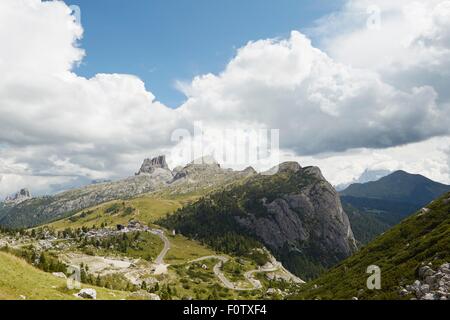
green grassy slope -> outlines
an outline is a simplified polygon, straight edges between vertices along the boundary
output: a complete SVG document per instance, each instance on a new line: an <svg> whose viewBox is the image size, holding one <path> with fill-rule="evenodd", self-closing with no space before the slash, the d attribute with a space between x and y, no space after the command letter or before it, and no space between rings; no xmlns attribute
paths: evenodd
<svg viewBox="0 0 450 320"><path fill-rule="evenodd" d="M179 209L185 204L196 199L196 197L191 195L169 196L158 196L148 195L128 200L121 200L113 201L83 210L72 216L52 223L48 225L56 230L68 228L74 229L84 227L90 228L94 225L98 227L102 225L110 226L114 226L118 224L126 224L131 220L136 220L145 224L151 224L156 220Z"/></svg>
<svg viewBox="0 0 450 320"><path fill-rule="evenodd" d="M450 261L450 192L429 205L430 212L420 212L408 218L366 246L362 250L316 280L301 287L300 292L291 299L349 299L356 297L363 299L401 299L398 293L400 285L412 284L417 277L417 270L422 262L430 262L436 266L444 262ZM369 276L366 271L369 265L376 265L381 268L382 290L367 290L366 281Z"/></svg>
<svg viewBox="0 0 450 320"><path fill-rule="evenodd" d="M347 213L354 235L360 246L368 243L384 232L391 228L391 224L384 222L382 218L380 218L380 214L363 211L349 204L349 203L344 202L342 203L344 211Z"/></svg>
<svg viewBox="0 0 450 320"><path fill-rule="evenodd" d="M0 251L0 300L20 300L24 298L31 300L71 300L78 299L73 294L78 292L78 290L68 290L66 286L66 280L58 278L50 274L39 270L26 263L25 261L9 254ZM106 300L118 300L126 298L131 293L116 291L90 286L81 286L84 287L94 288L97 292L97 299Z"/></svg>

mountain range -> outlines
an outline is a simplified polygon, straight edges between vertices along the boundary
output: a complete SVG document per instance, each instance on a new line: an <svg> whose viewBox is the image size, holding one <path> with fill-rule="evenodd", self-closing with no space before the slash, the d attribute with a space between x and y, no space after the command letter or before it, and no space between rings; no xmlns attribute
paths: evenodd
<svg viewBox="0 0 450 320"><path fill-rule="evenodd" d="M144 160L136 175L119 181L98 183L52 196L34 197L25 188L0 205L0 226L9 229L20 229L21 237L14 232L9 236L0 235L0 247L5 252L0 257L5 265L14 260L9 254L20 256L44 271L62 270L65 263L86 264L95 270L104 263L107 271L90 273L86 270L85 283L125 291L144 289L144 296L159 294L163 297L182 297L213 298L221 294L224 299L290 297L298 299L322 298L360 298L365 299L398 298L399 287L409 292L406 283L414 280L415 273L422 263L445 263L448 259L448 212L450 186L435 182L425 177L398 171L374 181L353 184L338 193L317 167L301 167L297 162L286 162L266 172L259 173L250 167L241 171L225 169L211 157L203 157L184 166L170 169L164 156ZM362 289L364 265L381 264L387 271L387 289L376 293ZM131 261L127 267L120 267L110 275L110 264L124 265L123 261ZM398 283L399 269L407 275ZM172 285L176 287L175 293L168 288ZM300 279L310 281L305 286ZM148 276L148 270L156 274ZM189 281L197 284L193 288Z"/></svg>
<svg viewBox="0 0 450 320"><path fill-rule="evenodd" d="M450 186L433 181L421 175L411 174L404 171L397 171L376 181L365 183L352 184L346 189L340 192L340 196L345 210L349 216L357 239L362 243L366 243L429 203L446 192L450 191Z"/></svg>
<svg viewBox="0 0 450 320"><path fill-rule="evenodd" d="M47 197L31 198L16 204L6 203L0 210L0 225L11 228L28 228L71 217L81 211L109 201L130 199L143 194L152 194L157 197L164 198L183 195L197 195L197 200L182 207L179 211L155 223L171 230L174 230L201 242L219 251L245 257L256 248L267 247L290 271L305 279L316 277L322 271L349 256L356 250L356 243L348 218L341 205L338 194L322 175L319 168L313 167L302 168L298 163L290 162L281 164L268 172L259 174L252 168L239 171L224 169L212 158L205 157L171 171L163 155L152 159L146 159L135 176L119 181L93 185Z"/></svg>
<svg viewBox="0 0 450 320"><path fill-rule="evenodd" d="M349 256L356 250L356 242L348 218L341 205L338 194L322 175L319 168L315 167L302 168L298 163L290 162L279 165L277 173L269 175L261 174L253 175L236 184L231 185L207 196L192 204L188 205L157 223L167 228L178 230L182 233L199 240L218 250L243 256L252 246L265 245L292 272L304 279L309 279L316 276L322 271Z"/></svg>

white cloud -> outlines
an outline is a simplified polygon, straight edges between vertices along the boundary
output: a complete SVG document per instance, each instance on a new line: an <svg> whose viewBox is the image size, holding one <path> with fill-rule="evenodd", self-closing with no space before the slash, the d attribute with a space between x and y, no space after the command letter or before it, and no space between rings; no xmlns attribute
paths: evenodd
<svg viewBox="0 0 450 320"><path fill-rule="evenodd" d="M382 81L377 73L369 70L353 68L334 61L323 52L312 46L310 40L298 32L292 32L290 39L278 41L272 40L264 40L251 43L239 50L237 55L229 64L224 72L218 76L208 75L195 78L191 84L182 86L189 100L180 108L184 115L191 119L201 119L216 127L236 123L257 124L281 129L281 147L292 149L301 154L315 154L332 151L343 151L353 148L384 148L424 140L434 136L448 134L449 106L437 104L437 95L434 89L428 86L412 87L407 90L400 90Z"/></svg>
<svg viewBox="0 0 450 320"><path fill-rule="evenodd" d="M359 177L366 169L371 170L386 170L390 171L403 170L407 171L411 173L424 175L431 179L443 183L450 184L450 168L449 164L450 154L450 137L438 137L425 141L402 146L394 147L381 150L364 149L358 149L336 154L328 154L321 156L298 157L294 154L286 155L284 159L296 159L304 166L312 165L320 167L328 180L335 185L343 184L351 182L355 177Z"/></svg>
<svg viewBox="0 0 450 320"><path fill-rule="evenodd" d="M320 27L315 30L321 41L321 45L330 55L335 60L352 66L377 71L383 80L399 88L407 88L426 85L432 86L439 95L439 99L447 101L450 97L446 89L448 85L450 61L450 1L446 0L413 1L405 0L395 1L375 0L348 1L341 11L320 20ZM366 8L375 7L379 9L380 17L379 28L367 28L367 19L371 18Z"/></svg>
<svg viewBox="0 0 450 320"><path fill-rule="evenodd" d="M47 181L69 176L75 178L82 175L93 179L128 175L147 153L169 144L170 133L178 118L175 112L156 101L154 96L146 90L143 81L131 75L99 74L88 80L71 72L73 66L81 61L84 52L76 45L84 32L71 15L71 11L62 1L44 2L37 0L3 0L0 4L0 55L0 108L0 158L3 162L16 164L15 171L0 164L0 173L3 177L0 196L13 191L21 182L30 184L31 189L42 189ZM18 170L17 165L26 170Z"/></svg>
<svg viewBox="0 0 450 320"><path fill-rule="evenodd" d="M440 2L433 0L411 5L410 1L349 1L341 11L320 21L321 31L329 32L321 40L321 50L313 46L308 38L295 30L288 39L273 39L251 42L239 50L222 73L197 76L192 82L178 84L189 99L175 111L159 103L138 78L130 75L99 74L89 80L72 73L72 67L83 60L84 52L78 45L84 30L75 22L70 10L62 1L42 2L38 0L2 0L0 4L0 173L0 197L15 190L19 186L48 192L50 185L70 184L81 176L91 179L119 177L133 173L143 158L171 149L171 133L178 128L190 129L195 121L201 121L206 129L245 128L281 129L281 147L286 158L298 157L303 162L323 166L328 177L335 183L348 182L367 168L401 168L424 173L442 181L448 179L448 165L444 150L450 142L444 138L432 138L449 135L450 97L448 90L450 63L450 10L449 1ZM367 6L375 4L382 9L381 30L366 29ZM208 139L211 144L217 141L214 135ZM430 157L422 157L422 151L428 153Z"/></svg>

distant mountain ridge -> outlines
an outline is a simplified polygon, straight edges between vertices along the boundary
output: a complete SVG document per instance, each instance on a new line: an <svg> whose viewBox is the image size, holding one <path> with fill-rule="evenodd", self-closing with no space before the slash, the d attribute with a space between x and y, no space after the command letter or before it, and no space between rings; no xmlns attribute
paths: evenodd
<svg viewBox="0 0 450 320"><path fill-rule="evenodd" d="M450 186L440 183L434 181L421 175L408 173L404 171L397 171L376 181L362 184L352 184L346 189L340 192L341 199L344 207L350 218L357 239L361 242L366 243L384 231L398 223L405 218L423 207L433 200L450 190Z"/></svg>
<svg viewBox="0 0 450 320"><path fill-rule="evenodd" d="M341 196L346 196L358 198L366 198L387 200L392 201L412 203L424 206L432 200L450 190L450 186L436 182L419 174L411 174L404 171L397 171L376 181L362 184L352 184L346 189L340 192Z"/></svg>
<svg viewBox="0 0 450 320"><path fill-rule="evenodd" d="M216 163L210 163L210 156L206 161L199 159L187 165L178 172L172 171L168 168L164 155L151 159L145 159L137 175L121 180L90 185L85 187L66 191L52 196L48 196L24 199L18 203L9 201L0 205L0 226L11 228L23 228L32 227L70 216L81 210L106 202L119 199L126 199L147 193L167 189L174 193L187 193L214 187L240 179L254 173L250 171L235 171L221 168Z"/></svg>
<svg viewBox="0 0 450 320"><path fill-rule="evenodd" d="M386 170L372 170L366 169L359 177L350 182L337 185L335 187L338 192L340 192L348 188L350 185L359 183L360 184L366 183L368 182L377 181L382 178L392 173L392 171Z"/></svg>

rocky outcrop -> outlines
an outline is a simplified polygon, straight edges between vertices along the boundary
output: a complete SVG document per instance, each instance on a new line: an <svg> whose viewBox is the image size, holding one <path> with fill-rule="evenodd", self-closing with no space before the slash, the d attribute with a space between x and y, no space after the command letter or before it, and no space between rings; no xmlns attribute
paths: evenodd
<svg viewBox="0 0 450 320"><path fill-rule="evenodd" d="M77 297L85 299L90 299L95 300L97 297L97 293L95 289L88 288L86 289L81 289L79 293L75 295L77 296Z"/></svg>
<svg viewBox="0 0 450 320"><path fill-rule="evenodd" d="M444 263L435 271L432 269L431 264L420 267L418 273L420 280L416 280L413 284L400 289L400 295L405 296L414 295L412 299L427 300L446 300L450 299L450 263Z"/></svg>
<svg viewBox="0 0 450 320"><path fill-rule="evenodd" d="M152 159L145 159L139 171L136 175L150 174L154 173L157 169L169 170L170 171L166 161L166 157L163 155Z"/></svg>
<svg viewBox="0 0 450 320"><path fill-rule="evenodd" d="M31 194L28 189L24 188L25 189L22 189L14 195L6 197L4 203L8 205L16 205L28 200L32 198Z"/></svg>
<svg viewBox="0 0 450 320"><path fill-rule="evenodd" d="M347 216L343 209L338 195L334 188L323 178L319 168L314 167L302 168L294 163L286 163L279 166L279 172L289 172L304 177L305 185L296 192L282 195L269 202L267 199L261 199L268 213L262 216L251 212L245 217L236 217L237 221L243 226L259 237L273 252L279 252L288 245L292 251L302 251L306 247L312 245L319 256L328 256L330 260L339 261L351 255L356 249L356 242Z"/></svg>
<svg viewBox="0 0 450 320"><path fill-rule="evenodd" d="M289 162L278 165L272 174L255 174L250 170L241 171L240 175L250 174L237 183L232 183L202 199L179 210L176 214L159 221L166 228L179 230L182 234L198 239L202 239L213 246L222 247L222 238L224 234L239 239L249 246L254 245L239 237L255 240L266 247L292 272L302 278L308 279L318 275L321 270L332 266L351 255L356 249L356 242L348 218L341 205L340 198L332 186L327 182L318 168L312 167L303 168L297 163ZM225 249L234 252L239 252L239 248L233 247L234 243Z"/></svg>
<svg viewBox="0 0 450 320"><path fill-rule="evenodd" d="M218 173L222 173L224 171L213 157L207 156L208 157L203 157L195 160L190 163L181 169L177 169L177 173L176 173L174 178L174 182L181 179L186 179L201 180Z"/></svg>

